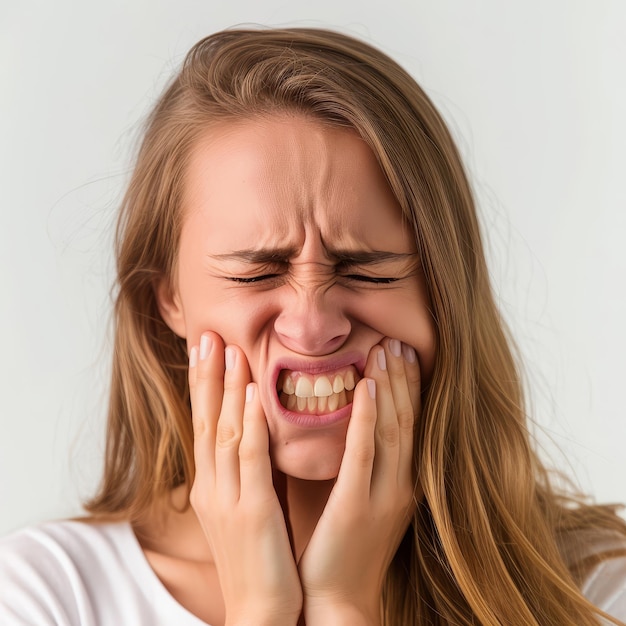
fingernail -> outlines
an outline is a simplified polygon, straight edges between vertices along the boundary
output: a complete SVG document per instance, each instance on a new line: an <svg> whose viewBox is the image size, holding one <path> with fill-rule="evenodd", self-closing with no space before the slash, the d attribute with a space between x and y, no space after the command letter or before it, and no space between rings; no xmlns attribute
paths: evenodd
<svg viewBox="0 0 626 626"><path fill-rule="evenodd" d="M194 368L197 364L198 358L198 350L197 346L193 346L191 349L189 359L189 366Z"/></svg>
<svg viewBox="0 0 626 626"><path fill-rule="evenodd" d="M226 370L233 370L235 366L236 356L236 351L230 346L225 349L225 362Z"/></svg>
<svg viewBox="0 0 626 626"><path fill-rule="evenodd" d="M416 353L413 347L410 346L406 344L403 344L402 347L403 354L406 361L410 363L414 363L416 360Z"/></svg>
<svg viewBox="0 0 626 626"><path fill-rule="evenodd" d="M371 399L375 399L376 397L376 385L375 380L371 379L367 379L366 382L368 390L369 395Z"/></svg>
<svg viewBox="0 0 626 626"><path fill-rule="evenodd" d="M386 359L385 354L383 349L379 349L377 356L377 359L378 365L381 370L386 370Z"/></svg>
<svg viewBox="0 0 626 626"><path fill-rule="evenodd" d="M399 357L401 354L401 343L399 340L395 339L391 339L389 342L389 347L391 352L395 357Z"/></svg>
<svg viewBox="0 0 626 626"><path fill-rule="evenodd" d="M203 335L200 342L200 360L205 360L209 355L213 346L213 342L211 338L207 336Z"/></svg>
<svg viewBox="0 0 626 626"><path fill-rule="evenodd" d="M250 403L253 400L254 396L254 384L252 383L248 383L246 387L246 392L245 399L246 403Z"/></svg>

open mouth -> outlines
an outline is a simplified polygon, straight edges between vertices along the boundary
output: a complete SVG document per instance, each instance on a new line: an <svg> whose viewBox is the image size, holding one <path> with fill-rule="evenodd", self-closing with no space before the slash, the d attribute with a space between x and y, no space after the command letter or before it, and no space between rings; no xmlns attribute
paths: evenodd
<svg viewBox="0 0 626 626"><path fill-rule="evenodd" d="M302 414L324 415L339 410L352 402L354 389L360 377L352 365L331 373L311 374L289 370L282 370L278 376L277 385L277 392L281 405L290 411Z"/></svg>

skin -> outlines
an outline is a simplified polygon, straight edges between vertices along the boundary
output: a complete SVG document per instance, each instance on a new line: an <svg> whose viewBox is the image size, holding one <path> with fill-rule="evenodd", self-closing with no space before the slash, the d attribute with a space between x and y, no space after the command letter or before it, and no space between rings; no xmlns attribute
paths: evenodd
<svg viewBox="0 0 626 626"><path fill-rule="evenodd" d="M161 313L174 332L187 339L190 355L190 383L195 443L196 478L191 491L192 512L170 516L159 534L149 522L135 529L154 569L179 601L207 621L230 624L349 623L377 624L382 579L410 519L416 497L413 470L413 427L420 410L420 389L431 373L436 350L434 329L414 239L370 149L353 131L323 125L305 117L283 115L214 126L199 140L188 165L179 258L174 285L163 279L157 290ZM276 392L276 374L287 362L291 368L335 370L338 363L353 367L359 379L352 404L341 419L303 423L287 419ZM207 595L222 599L207 610ZM192 573L199 562L202 576Z"/></svg>

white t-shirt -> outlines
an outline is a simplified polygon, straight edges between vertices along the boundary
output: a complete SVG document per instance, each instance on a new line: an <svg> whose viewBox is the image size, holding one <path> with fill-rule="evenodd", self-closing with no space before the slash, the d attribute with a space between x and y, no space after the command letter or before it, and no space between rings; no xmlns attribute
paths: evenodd
<svg viewBox="0 0 626 626"><path fill-rule="evenodd" d="M167 591L149 565L129 523L88 524L70 521L48 523L19 531L0 540L0 625L5 626L94 626L207 626L204 622L182 607ZM583 591L588 599L611 615L626 622L626 556L602 562L584 582ZM615 547L614 542L601 545L598 549Z"/></svg>
<svg viewBox="0 0 626 626"><path fill-rule="evenodd" d="M149 565L129 523L89 524L71 521L49 523L19 531L0 540L0 625L6 626L207 626L204 622L185 609L168 592Z"/></svg>

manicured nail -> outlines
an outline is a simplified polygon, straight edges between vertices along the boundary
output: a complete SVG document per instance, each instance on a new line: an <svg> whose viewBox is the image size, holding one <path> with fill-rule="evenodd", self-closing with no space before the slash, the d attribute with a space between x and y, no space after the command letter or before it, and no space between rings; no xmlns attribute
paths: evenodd
<svg viewBox="0 0 626 626"><path fill-rule="evenodd" d="M366 382L368 390L369 395L371 399L375 399L376 397L376 385L375 380L371 379L367 379Z"/></svg>
<svg viewBox="0 0 626 626"><path fill-rule="evenodd" d="M395 357L399 357L401 354L401 343L399 340L395 339L391 339L389 342L389 348L391 352Z"/></svg>
<svg viewBox="0 0 626 626"><path fill-rule="evenodd" d="M410 346L406 344L402 344L403 355L407 362L412 363L416 362L416 353L413 347Z"/></svg>
<svg viewBox="0 0 626 626"><path fill-rule="evenodd" d="M211 351L213 346L213 342L211 338L207 336L203 335L200 342L200 360L205 360L209 355Z"/></svg>
<svg viewBox="0 0 626 626"><path fill-rule="evenodd" d="M378 365L381 370L386 370L386 359L385 354L383 349L379 349L377 356L377 359Z"/></svg>
<svg viewBox="0 0 626 626"><path fill-rule="evenodd" d="M250 403L253 400L254 396L254 384L252 383L248 383L246 387L246 392L245 399L246 403Z"/></svg>
<svg viewBox="0 0 626 626"><path fill-rule="evenodd" d="M230 346L225 349L225 362L226 370L233 370L235 366L236 356L236 351Z"/></svg>
<svg viewBox="0 0 626 626"><path fill-rule="evenodd" d="M189 367L194 367L197 365L198 357L198 350L197 346L193 346L191 349L189 359Z"/></svg>

